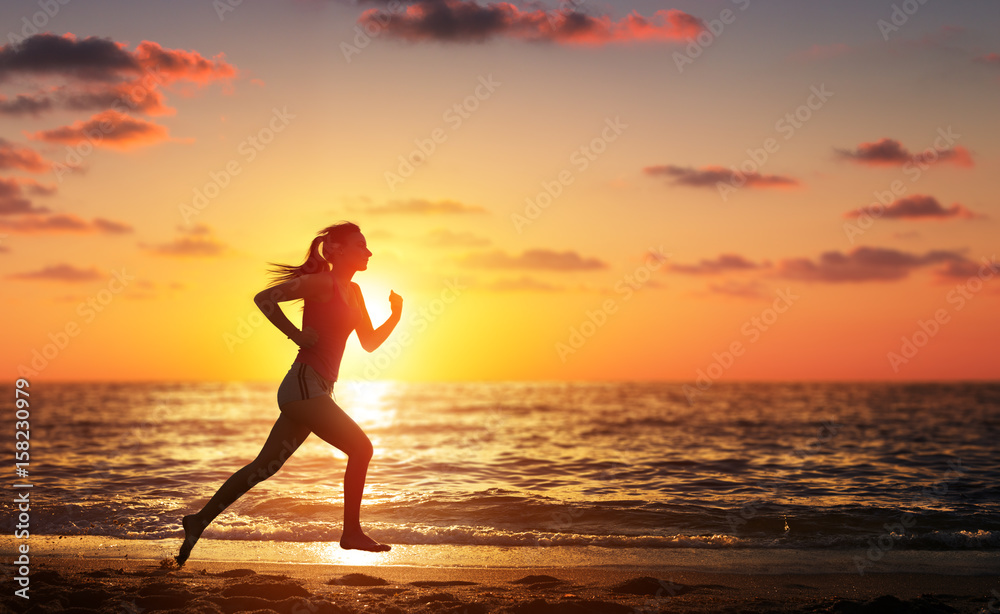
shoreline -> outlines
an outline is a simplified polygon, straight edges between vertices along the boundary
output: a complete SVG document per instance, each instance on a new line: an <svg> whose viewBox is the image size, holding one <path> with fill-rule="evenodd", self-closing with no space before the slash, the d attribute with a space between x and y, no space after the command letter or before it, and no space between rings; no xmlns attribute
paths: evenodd
<svg viewBox="0 0 1000 614"><path fill-rule="evenodd" d="M293 542L258 540L225 540L202 537L192 553L191 562L240 564L335 565L353 567L410 567L456 569L533 569L537 568L658 570L667 569L686 572L758 575L811 574L852 575L860 579L871 575L894 574L923 574L961 577L982 575L1000 578L1000 551L980 550L945 551L923 550L893 550L882 553L878 560L871 560L869 551L850 550L722 548L612 548L596 546L549 546L527 547L472 545L419 545L393 544L389 553L373 553L341 549L336 542ZM174 556L182 543L179 531L177 538L148 540L95 536L56 536L34 535L27 541L32 561L51 559L112 559L157 561ZM0 561L12 561L16 556L13 550L0 550Z"/></svg>

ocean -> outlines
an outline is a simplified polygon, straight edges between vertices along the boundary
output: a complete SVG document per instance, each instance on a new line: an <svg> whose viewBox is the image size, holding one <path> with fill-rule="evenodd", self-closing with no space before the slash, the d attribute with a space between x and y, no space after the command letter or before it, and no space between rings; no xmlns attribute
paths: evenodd
<svg viewBox="0 0 1000 614"><path fill-rule="evenodd" d="M336 401L363 427L375 446L362 509L362 522L372 538L394 545L390 556L340 551L344 455L313 434L272 478L257 485L207 528L192 557L311 562L420 562L445 565L676 565L694 569L801 570L859 573L926 570L972 573L1000 572L1000 383L893 384L875 383L718 383L689 403L680 383L553 382L432 383L342 382L335 386ZM152 557L174 555L181 539L180 516L197 511L231 474L255 457L279 413L274 399L278 383L37 383L30 387L30 531L35 555L103 556L117 551ZM13 553L14 513L5 513L1 552ZM13 432L14 411L5 412L8 433Z"/></svg>

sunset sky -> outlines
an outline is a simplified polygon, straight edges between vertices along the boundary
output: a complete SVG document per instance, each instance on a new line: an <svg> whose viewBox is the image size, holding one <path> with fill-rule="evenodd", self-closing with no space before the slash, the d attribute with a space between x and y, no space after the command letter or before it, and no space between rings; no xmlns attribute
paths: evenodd
<svg viewBox="0 0 1000 614"><path fill-rule="evenodd" d="M998 378L1000 371L997 178L1000 174L1000 14L996 2L721 0L660 2L429 0L354 3L312 0L44 1L0 4L0 265L5 373L37 380L280 380L297 348L258 314L251 297L267 285L267 262L300 263L315 232L341 219L359 223L375 256L356 277L376 325L388 316L390 288L404 298L403 320L383 348L370 355L349 339L340 379L461 380L670 380L692 384L739 380L942 380ZM283 304L297 324L300 304Z"/></svg>

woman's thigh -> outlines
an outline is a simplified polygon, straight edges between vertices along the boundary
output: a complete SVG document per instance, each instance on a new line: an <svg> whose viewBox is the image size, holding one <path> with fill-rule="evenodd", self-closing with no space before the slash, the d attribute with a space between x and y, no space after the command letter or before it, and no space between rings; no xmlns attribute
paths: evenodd
<svg viewBox="0 0 1000 614"><path fill-rule="evenodd" d="M360 427L329 396L318 396L309 399L290 402L281 406L282 415L307 428L325 441L349 455L371 453L371 443Z"/></svg>
<svg viewBox="0 0 1000 614"><path fill-rule="evenodd" d="M257 461L272 464L276 460L279 467L290 455L296 451L309 435L311 430L283 414L278 417L271 430L266 441L257 457Z"/></svg>

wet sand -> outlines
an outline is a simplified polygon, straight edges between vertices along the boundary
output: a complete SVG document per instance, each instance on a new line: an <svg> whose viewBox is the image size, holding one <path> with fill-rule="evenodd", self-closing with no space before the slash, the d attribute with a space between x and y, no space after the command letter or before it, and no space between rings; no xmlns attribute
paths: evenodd
<svg viewBox="0 0 1000 614"><path fill-rule="evenodd" d="M1000 611L1000 578L993 576L961 576L897 574L728 574L628 568L470 568L390 566L353 566L192 561L179 570L171 559L155 560L52 558L41 560L31 568L30 601L15 596L8 568L0 608L3 612L126 613L170 612L179 613L236 613L281 614L445 612L459 614L495 612L533 614L703 612L762 612L915 613Z"/></svg>

